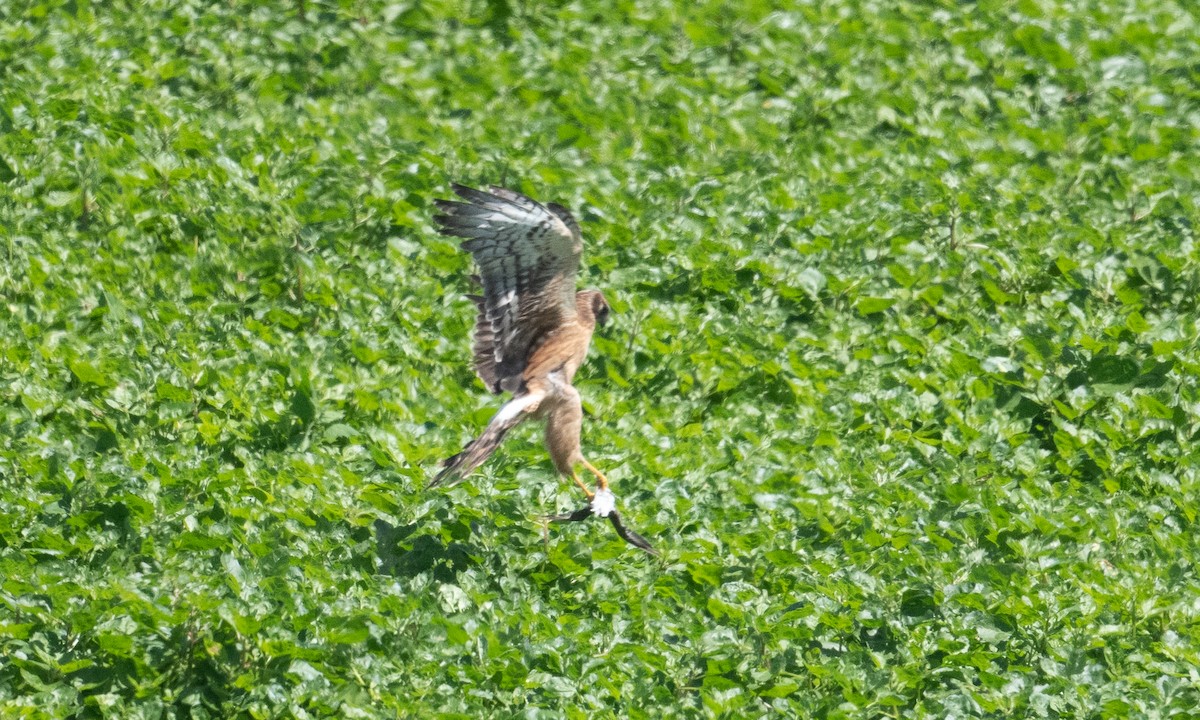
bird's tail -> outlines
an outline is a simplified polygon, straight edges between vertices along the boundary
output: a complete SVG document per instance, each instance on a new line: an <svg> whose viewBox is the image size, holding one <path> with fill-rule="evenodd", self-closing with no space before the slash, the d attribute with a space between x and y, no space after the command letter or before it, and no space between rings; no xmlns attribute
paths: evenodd
<svg viewBox="0 0 1200 720"><path fill-rule="evenodd" d="M501 408L491 420L482 434L471 442L460 452L444 461L441 470L428 486L432 487L443 484L452 485L456 483L482 464L497 448L508 431L515 427L536 411L541 395L527 394L512 399Z"/></svg>

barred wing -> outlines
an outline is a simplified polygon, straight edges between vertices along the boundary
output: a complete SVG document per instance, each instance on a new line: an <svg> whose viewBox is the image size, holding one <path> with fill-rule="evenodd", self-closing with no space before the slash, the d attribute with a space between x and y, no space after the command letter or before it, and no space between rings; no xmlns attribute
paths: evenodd
<svg viewBox="0 0 1200 720"><path fill-rule="evenodd" d="M440 214L435 217L443 234L463 238L462 247L471 252L478 266L484 294L476 302L480 310L475 339L476 370L492 392L517 390L529 354L541 336L576 319L575 282L583 246L577 223L562 206L545 206L519 193L494 186L487 192L455 184L452 189L467 202L436 200Z"/></svg>

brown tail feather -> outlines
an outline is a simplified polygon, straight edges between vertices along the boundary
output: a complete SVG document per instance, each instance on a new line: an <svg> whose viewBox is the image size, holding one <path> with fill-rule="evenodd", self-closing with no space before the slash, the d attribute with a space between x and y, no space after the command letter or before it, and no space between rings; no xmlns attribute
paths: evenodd
<svg viewBox="0 0 1200 720"><path fill-rule="evenodd" d="M499 446L507 432L520 423L536 410L540 396L525 395L514 398L504 405L491 420L482 434L471 442L460 452L444 461L442 469L428 486L432 487L445 483L452 486L482 464Z"/></svg>
<svg viewBox="0 0 1200 720"><path fill-rule="evenodd" d="M444 461L442 469L428 487L434 487L448 480L451 485L457 482L479 466L497 449L507 431L517 423L511 425L495 427L490 424L481 435L470 443L460 452Z"/></svg>

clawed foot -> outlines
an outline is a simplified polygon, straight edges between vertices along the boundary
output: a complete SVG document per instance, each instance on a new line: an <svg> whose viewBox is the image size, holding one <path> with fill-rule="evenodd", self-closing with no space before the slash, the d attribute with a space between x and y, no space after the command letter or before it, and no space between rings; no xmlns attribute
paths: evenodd
<svg viewBox="0 0 1200 720"><path fill-rule="evenodd" d="M653 555L659 554L643 536L624 526L615 507L616 503L615 495L607 488L600 488L590 499L588 505L571 513L550 516L546 519L552 522L577 522L585 520L593 515L603 518L608 518L619 536L627 542Z"/></svg>

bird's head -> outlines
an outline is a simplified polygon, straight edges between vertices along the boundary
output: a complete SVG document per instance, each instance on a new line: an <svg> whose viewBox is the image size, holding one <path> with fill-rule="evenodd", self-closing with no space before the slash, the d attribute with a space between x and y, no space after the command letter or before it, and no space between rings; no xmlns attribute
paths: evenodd
<svg viewBox="0 0 1200 720"><path fill-rule="evenodd" d="M609 305L601 292L593 289L589 294L590 309L597 325L601 327L605 326L609 318L610 313L610 309Z"/></svg>

